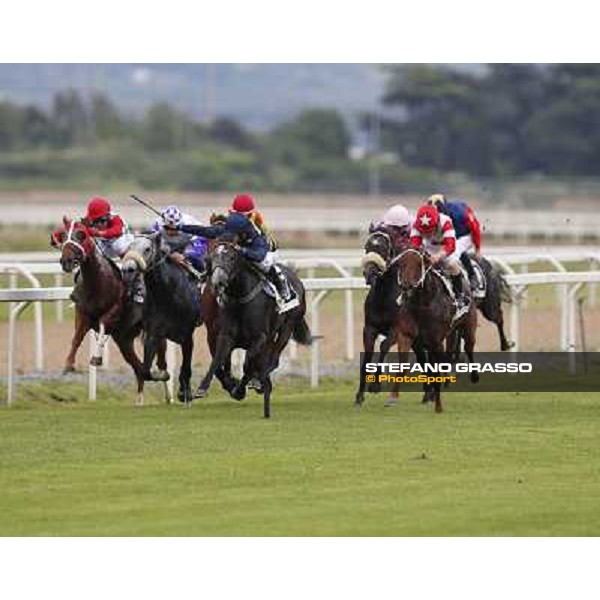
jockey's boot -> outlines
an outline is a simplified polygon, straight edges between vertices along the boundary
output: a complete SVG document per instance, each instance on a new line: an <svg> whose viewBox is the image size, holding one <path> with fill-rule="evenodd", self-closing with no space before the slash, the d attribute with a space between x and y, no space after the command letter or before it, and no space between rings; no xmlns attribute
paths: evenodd
<svg viewBox="0 0 600 600"><path fill-rule="evenodd" d="M463 252L460 257L461 262L463 265L467 273L471 289L472 290L476 290L478 287L478 282L476 274L470 256L465 252Z"/></svg>
<svg viewBox="0 0 600 600"><path fill-rule="evenodd" d="M451 281L457 304L459 310L463 309L469 304L470 298L468 292L465 288L466 281L462 273L457 274L459 275L451 275Z"/></svg>

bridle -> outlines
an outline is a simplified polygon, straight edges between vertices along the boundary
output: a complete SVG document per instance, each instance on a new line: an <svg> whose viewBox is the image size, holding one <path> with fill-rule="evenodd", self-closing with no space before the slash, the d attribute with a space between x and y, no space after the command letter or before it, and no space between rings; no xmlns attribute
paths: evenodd
<svg viewBox="0 0 600 600"><path fill-rule="evenodd" d="M414 283L408 283L402 280L400 269L398 269L397 276L398 284L400 288L408 291L416 289L423 286L426 277L432 267L432 264L426 265L425 261L425 257L422 251L414 248L407 248L394 257L388 266L388 269L403 257L410 253L416 254L419 258L421 263L421 277Z"/></svg>
<svg viewBox="0 0 600 600"><path fill-rule="evenodd" d="M391 259L393 244L390 236L388 233L381 231L375 231L369 235L365 243L365 249L368 254L375 251L371 250L368 250L369 246L378 245L373 241L376 239L382 239L385 247L385 252L381 254L377 252L386 263Z"/></svg>
<svg viewBox="0 0 600 600"><path fill-rule="evenodd" d="M257 296L263 290L263 278L259 276L256 284L244 296L238 297L232 297L226 293L226 288L219 292L215 289L218 303L222 306L228 302L240 305L247 304ZM227 241L220 241L217 245L213 252L217 254L222 254L226 248L232 249L239 257L239 247L236 243ZM212 268L212 276L219 269L225 273L228 283L233 279L232 272L223 266L219 265ZM250 270L258 271L255 267Z"/></svg>
<svg viewBox="0 0 600 600"><path fill-rule="evenodd" d="M143 235L145 236L138 236L151 241L151 255L149 260L146 260L141 253L134 248L130 248L123 257L123 263L128 260L135 262L141 272L145 274L151 272L167 260L167 253L163 253L160 259L156 260L155 259L157 252L156 244L155 243L151 236Z"/></svg>
<svg viewBox="0 0 600 600"><path fill-rule="evenodd" d="M86 256L87 254L83 245L73 238L73 234L75 230L75 221L71 221L67 234L67 238L62 245L63 248L68 245L74 246L82 254L82 258Z"/></svg>

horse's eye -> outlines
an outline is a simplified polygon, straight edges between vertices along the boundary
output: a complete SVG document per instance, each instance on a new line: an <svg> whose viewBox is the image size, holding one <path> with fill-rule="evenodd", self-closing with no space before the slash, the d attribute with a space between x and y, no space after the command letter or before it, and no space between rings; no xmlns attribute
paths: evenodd
<svg viewBox="0 0 600 600"><path fill-rule="evenodd" d="M74 239L78 242L83 242L85 238L85 234L82 230L78 230L73 233L73 235Z"/></svg>

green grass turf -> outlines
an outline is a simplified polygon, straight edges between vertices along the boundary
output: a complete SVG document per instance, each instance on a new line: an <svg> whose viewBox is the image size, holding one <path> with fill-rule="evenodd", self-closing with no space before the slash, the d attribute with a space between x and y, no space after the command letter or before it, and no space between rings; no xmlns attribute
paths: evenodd
<svg viewBox="0 0 600 600"><path fill-rule="evenodd" d="M261 400L254 394L241 404L225 399L215 387L209 400L196 401L192 409L159 404L158 388L152 392L151 404L143 408L132 407L133 389L117 391L102 387L97 403L86 402L83 388L75 384L24 384L19 387L21 401L11 408L0 407L0 535L10 535L600 535L600 394L446 394L446 412L438 416L411 393L396 408L383 408L383 395L370 395L362 410L352 408L353 382L327 382L315 392L302 383L278 383L270 422L261 418Z"/></svg>

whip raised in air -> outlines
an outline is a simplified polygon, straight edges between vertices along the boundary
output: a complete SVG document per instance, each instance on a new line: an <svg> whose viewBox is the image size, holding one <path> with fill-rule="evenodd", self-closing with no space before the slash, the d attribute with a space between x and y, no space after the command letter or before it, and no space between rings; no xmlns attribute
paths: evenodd
<svg viewBox="0 0 600 600"><path fill-rule="evenodd" d="M152 206L137 196L132 194L131 193L130 197L160 217L162 217L161 212L156 209Z"/></svg>

